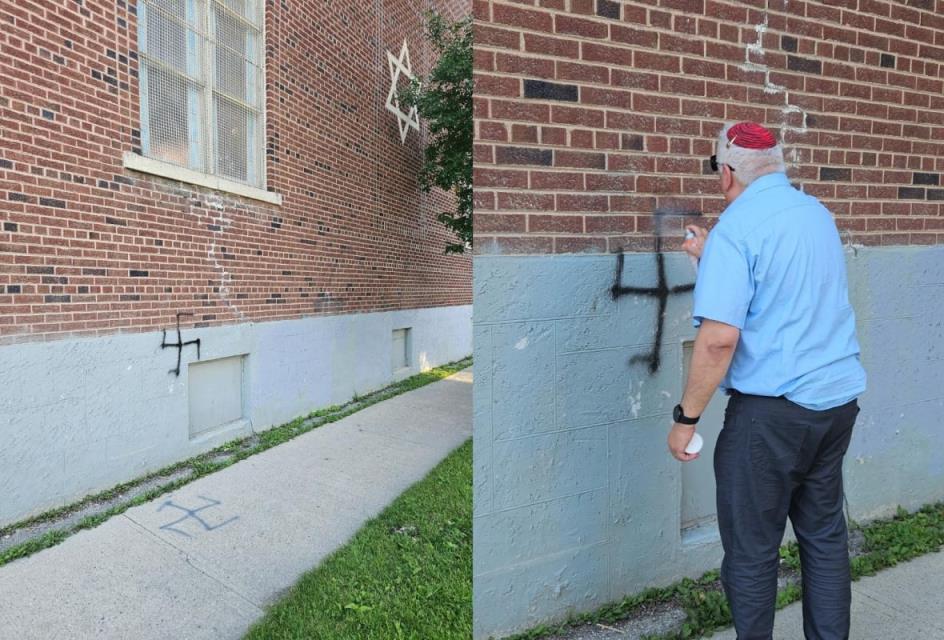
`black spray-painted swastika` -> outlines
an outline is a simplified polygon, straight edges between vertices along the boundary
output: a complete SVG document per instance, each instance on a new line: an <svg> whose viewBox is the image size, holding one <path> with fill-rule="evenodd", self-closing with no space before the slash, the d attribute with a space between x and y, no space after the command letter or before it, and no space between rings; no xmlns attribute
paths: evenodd
<svg viewBox="0 0 944 640"><path fill-rule="evenodd" d="M661 352L667 303L670 295L687 292L694 290L694 283L672 286L668 286L662 249L663 219L668 216L683 217L700 217L702 212L660 208L654 212L655 254L657 269L657 282L655 286L647 287L628 285L623 285L623 275L625 255L620 247L617 257L617 263L614 283L611 288L611 295L614 300L626 295L640 295L655 298L658 302L656 331L654 344L649 353L633 356L630 360L630 364L641 362L647 363L650 374L655 374L661 366Z"/></svg>
<svg viewBox="0 0 944 640"><path fill-rule="evenodd" d="M178 352L177 355L177 364L175 368L169 370L169 373L173 373L179 377L181 369L181 359L183 347L190 345L195 344L197 349L197 359L200 360L200 351L201 339L190 340L186 342L182 341L182 337L180 325L180 320L181 316L192 316L195 314L188 312L178 312L176 315L176 321L177 343L166 343L166 329L162 329L162 339L161 348L176 348Z"/></svg>

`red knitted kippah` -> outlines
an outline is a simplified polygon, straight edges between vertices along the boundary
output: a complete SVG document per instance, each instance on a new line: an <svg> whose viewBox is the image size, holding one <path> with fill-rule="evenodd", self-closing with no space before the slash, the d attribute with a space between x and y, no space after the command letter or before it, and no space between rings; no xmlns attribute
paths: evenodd
<svg viewBox="0 0 944 640"><path fill-rule="evenodd" d="M739 147L746 149L757 150L769 149L775 147L777 143L773 135L764 127L759 124L752 122L742 122L732 126L727 133L727 137L730 143L735 144Z"/></svg>

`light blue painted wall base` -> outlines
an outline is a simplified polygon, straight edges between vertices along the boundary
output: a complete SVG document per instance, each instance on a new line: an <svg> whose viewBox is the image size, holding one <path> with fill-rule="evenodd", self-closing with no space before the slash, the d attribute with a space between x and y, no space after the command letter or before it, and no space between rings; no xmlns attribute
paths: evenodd
<svg viewBox="0 0 944 640"><path fill-rule="evenodd" d="M399 379L469 355L472 345L471 305L364 314L355 314L182 330L184 341L201 338L201 362L243 356L242 419L191 435L188 366L198 360L195 346L184 347L180 377L167 372L176 366L177 349L161 349L161 333L120 334L96 338L0 346L0 526L73 501L235 439L286 422L320 407L341 403ZM392 372L393 329L411 327L411 367ZM228 417L234 412L228 399L216 408L200 405L200 416L221 409ZM202 388L232 391L232 385L209 384ZM168 331L168 341L176 341L176 331Z"/></svg>
<svg viewBox="0 0 944 640"><path fill-rule="evenodd" d="M720 566L722 551L712 523L682 536L682 467L668 455L665 439L683 384L682 343L693 338L690 292L672 296L667 305L659 371L651 375L643 363L630 364L630 359L653 348L657 301L641 296L610 297L616 269L616 256L566 255L562 256L479 256L474 263L475 434L474 606L475 638L500 637L593 608L651 586L660 586ZM846 460L846 486L852 517L863 521L892 513L899 504L909 509L944 498L944 456L938 443L944 393L944 247L848 248L849 283L870 390L859 399L862 410ZM654 254L626 254L622 284L649 287L658 281ZM668 286L693 282L693 269L683 254L666 254ZM694 461L710 474L711 459Z"/></svg>

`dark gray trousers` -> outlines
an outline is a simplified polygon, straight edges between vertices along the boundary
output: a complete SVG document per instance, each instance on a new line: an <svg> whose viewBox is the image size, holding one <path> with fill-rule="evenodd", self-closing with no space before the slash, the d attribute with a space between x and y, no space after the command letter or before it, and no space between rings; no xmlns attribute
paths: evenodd
<svg viewBox="0 0 944 640"><path fill-rule="evenodd" d="M789 515L801 550L804 631L807 640L846 640L849 634L851 591L846 522L843 513L842 463L859 409L856 401L825 411L808 410L786 399L734 393L730 397L714 454L719 528L724 552L720 578L732 612L738 640L771 640L774 621L780 544Z"/></svg>

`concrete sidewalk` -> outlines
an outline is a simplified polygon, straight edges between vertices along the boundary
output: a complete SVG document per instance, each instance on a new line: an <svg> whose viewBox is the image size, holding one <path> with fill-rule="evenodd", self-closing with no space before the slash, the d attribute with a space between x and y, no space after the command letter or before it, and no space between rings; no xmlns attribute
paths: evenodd
<svg viewBox="0 0 944 640"><path fill-rule="evenodd" d="M850 638L857 640L928 640L944 638L944 619L941 615L942 594L944 590L944 553L932 553L852 583L852 620ZM777 612L773 640L798 640L803 638L802 604L795 603ZM713 635L710 640L736 640L736 633L731 629Z"/></svg>
<svg viewBox="0 0 944 640"><path fill-rule="evenodd" d="M79 533L58 546L0 568L0 639L81 640L88 638L125 640L239 638L262 612L303 574L348 540L365 523L472 435L472 369L467 369L444 380L387 400L194 482L169 495L130 510L95 529Z"/></svg>
<svg viewBox="0 0 944 640"><path fill-rule="evenodd" d="M852 583L852 620L850 636L853 640L944 640L944 622L939 614L944 588L944 553L932 553ZM552 636L547 640L641 640L647 637L677 632L686 618L685 612L677 606L657 606L648 609L644 615L608 624L588 624L568 629L560 634ZM802 619L802 604L798 602L776 612L773 640L800 640L804 638ZM709 640L736 640L736 634L732 628L715 633Z"/></svg>

